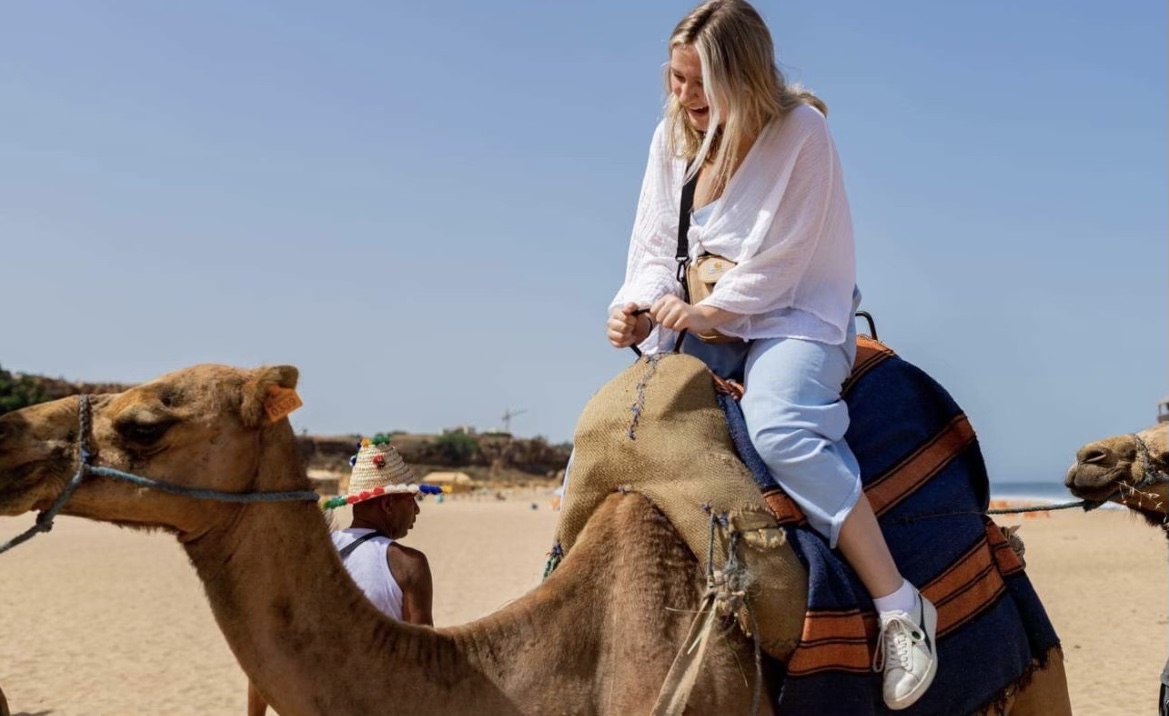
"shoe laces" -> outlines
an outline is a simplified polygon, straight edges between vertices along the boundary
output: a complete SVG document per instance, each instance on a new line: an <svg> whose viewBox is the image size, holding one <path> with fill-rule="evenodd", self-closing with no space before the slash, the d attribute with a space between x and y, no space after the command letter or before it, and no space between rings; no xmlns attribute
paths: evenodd
<svg viewBox="0 0 1169 716"><path fill-rule="evenodd" d="M890 663L898 665L904 670L908 670L911 665L911 648L915 637L920 638L920 632L918 627L907 615L897 614L882 620L878 638L878 645L874 655L872 667L875 672L882 672Z"/></svg>

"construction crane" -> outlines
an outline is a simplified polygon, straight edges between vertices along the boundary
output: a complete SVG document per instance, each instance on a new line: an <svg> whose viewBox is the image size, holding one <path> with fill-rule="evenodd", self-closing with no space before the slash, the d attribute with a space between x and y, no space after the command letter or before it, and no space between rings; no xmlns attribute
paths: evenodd
<svg viewBox="0 0 1169 716"><path fill-rule="evenodd" d="M502 418L505 433L511 433L510 422L512 418L527 412L527 409L523 409L512 411L506 408Z"/></svg>

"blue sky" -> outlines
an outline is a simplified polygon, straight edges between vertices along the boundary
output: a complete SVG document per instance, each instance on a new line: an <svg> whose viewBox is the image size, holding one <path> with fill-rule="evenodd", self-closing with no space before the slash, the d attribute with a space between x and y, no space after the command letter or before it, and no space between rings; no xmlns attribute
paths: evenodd
<svg viewBox="0 0 1169 716"><path fill-rule="evenodd" d="M0 361L8 369L93 380L139 381L198 362L297 364L306 406L293 417L295 427L317 433L432 431L462 423L497 429L505 408L528 410L512 422L515 433L566 441L587 398L633 357L610 349L602 336L606 304L619 285L648 142L660 113L666 38L689 3L639 1L545 2L70 2L49 0L0 8L0 300L5 309ZM760 2L786 72L826 99L854 214L861 288L883 339L950 389L979 432L993 480L1057 480L1082 442L1150 425L1169 384L1166 7L1162 2L807 2Z"/></svg>

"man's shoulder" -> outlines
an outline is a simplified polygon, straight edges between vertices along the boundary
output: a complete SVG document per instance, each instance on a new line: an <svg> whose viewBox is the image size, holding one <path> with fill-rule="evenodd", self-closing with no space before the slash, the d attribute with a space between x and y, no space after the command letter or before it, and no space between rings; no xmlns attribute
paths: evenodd
<svg viewBox="0 0 1169 716"><path fill-rule="evenodd" d="M399 543L394 541L387 549L387 558L393 575L400 584L414 582L423 579L430 579L430 570L428 560L422 551Z"/></svg>
<svg viewBox="0 0 1169 716"><path fill-rule="evenodd" d="M400 555L403 559L414 561L424 564L428 563L424 552L396 541L395 541L388 546L388 552L395 552Z"/></svg>

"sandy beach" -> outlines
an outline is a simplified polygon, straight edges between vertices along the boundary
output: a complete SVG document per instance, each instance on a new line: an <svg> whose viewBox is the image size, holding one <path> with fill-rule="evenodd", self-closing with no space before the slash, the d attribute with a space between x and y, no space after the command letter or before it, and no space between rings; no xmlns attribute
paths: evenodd
<svg viewBox="0 0 1169 716"><path fill-rule="evenodd" d="M175 540L162 534L148 534L62 517L54 530L0 558L0 681L14 714L49 716L244 714L246 681L216 627L198 581ZM1047 518L1012 519L1005 524L1023 524L1028 570L1064 643L1073 703L1078 715L1117 716L1151 712L1169 637L1165 538L1157 531L1116 510L1091 514L1059 513ZM428 553L435 580L435 619L439 626L461 623L488 613L538 584L557 516L544 497L498 502L451 501L427 505L408 541ZM0 538L7 539L30 524L32 518L0 519Z"/></svg>

